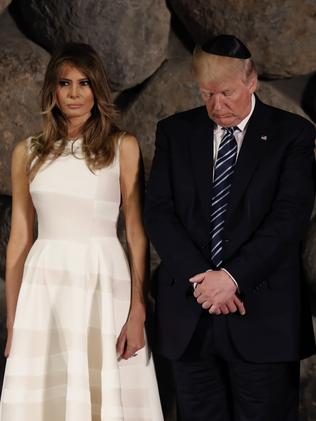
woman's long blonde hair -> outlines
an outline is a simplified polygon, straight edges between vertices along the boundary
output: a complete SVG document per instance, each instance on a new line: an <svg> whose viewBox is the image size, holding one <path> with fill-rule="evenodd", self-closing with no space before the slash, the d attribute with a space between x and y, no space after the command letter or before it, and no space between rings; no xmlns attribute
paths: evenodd
<svg viewBox="0 0 316 421"><path fill-rule="evenodd" d="M47 68L43 84L41 105L43 120L43 130L38 136L34 136L31 140L28 168L31 179L47 160L52 161L62 155L68 142L67 120L57 105L56 90L60 73L64 64L69 64L75 67L85 74L89 80L95 103L91 111L91 115L81 128L82 146L82 151L88 167L93 171L111 164L115 156L116 142L119 132L116 124L117 112L112 102L112 95L104 67L100 58L92 47L83 43L67 43L53 54Z"/></svg>

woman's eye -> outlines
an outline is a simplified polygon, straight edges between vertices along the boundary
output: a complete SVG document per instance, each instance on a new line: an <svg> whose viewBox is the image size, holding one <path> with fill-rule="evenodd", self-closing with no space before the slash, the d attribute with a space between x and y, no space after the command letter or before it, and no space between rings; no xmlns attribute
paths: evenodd
<svg viewBox="0 0 316 421"><path fill-rule="evenodd" d="M90 86L90 82L87 78L86 80L83 80L80 82L81 86Z"/></svg>
<svg viewBox="0 0 316 421"><path fill-rule="evenodd" d="M68 86L69 85L69 81L65 80L60 80L59 83L60 86Z"/></svg>

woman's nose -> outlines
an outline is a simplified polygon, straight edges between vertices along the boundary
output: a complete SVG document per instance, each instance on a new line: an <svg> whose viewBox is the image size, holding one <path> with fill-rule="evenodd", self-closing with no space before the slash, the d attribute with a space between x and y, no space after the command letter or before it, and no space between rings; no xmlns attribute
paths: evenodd
<svg viewBox="0 0 316 421"><path fill-rule="evenodd" d="M70 92L69 93L72 98L74 98L79 96L79 90L76 84L72 84L70 88Z"/></svg>

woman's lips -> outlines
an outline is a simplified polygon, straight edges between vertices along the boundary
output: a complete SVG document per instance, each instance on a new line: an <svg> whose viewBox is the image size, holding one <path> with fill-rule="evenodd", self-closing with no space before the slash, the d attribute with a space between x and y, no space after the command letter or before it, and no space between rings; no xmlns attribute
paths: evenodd
<svg viewBox="0 0 316 421"><path fill-rule="evenodd" d="M71 109L76 109L81 107L83 105L81 104L68 104L67 107Z"/></svg>

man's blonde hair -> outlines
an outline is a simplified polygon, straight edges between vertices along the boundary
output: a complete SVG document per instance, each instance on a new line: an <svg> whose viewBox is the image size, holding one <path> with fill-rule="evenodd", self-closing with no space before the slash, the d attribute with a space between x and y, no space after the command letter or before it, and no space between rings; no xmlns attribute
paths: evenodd
<svg viewBox="0 0 316 421"><path fill-rule="evenodd" d="M254 62L250 59L242 59L210 54L203 51L199 45L195 49L193 54L192 69L194 77L200 82L216 82L231 78L231 76L239 73L243 81L247 83L251 76L256 76L257 74Z"/></svg>

